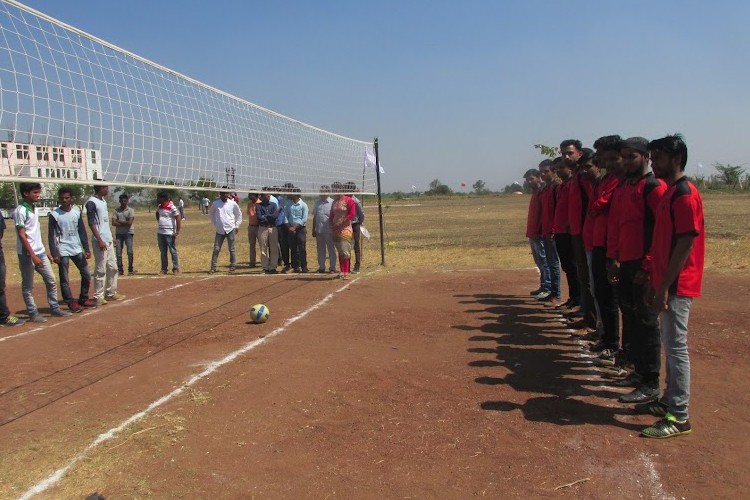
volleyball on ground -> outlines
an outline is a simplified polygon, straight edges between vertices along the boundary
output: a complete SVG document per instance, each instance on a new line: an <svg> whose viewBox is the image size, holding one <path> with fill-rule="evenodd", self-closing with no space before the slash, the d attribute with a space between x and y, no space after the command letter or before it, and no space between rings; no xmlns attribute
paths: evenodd
<svg viewBox="0 0 750 500"><path fill-rule="evenodd" d="M255 304L250 310L250 315L252 323L265 323L269 318L270 312L267 306L260 304Z"/></svg>

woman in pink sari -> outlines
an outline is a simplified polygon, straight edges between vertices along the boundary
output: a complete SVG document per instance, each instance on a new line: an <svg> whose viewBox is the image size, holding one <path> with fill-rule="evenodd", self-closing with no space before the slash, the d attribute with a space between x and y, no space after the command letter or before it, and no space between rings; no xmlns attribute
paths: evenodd
<svg viewBox="0 0 750 500"><path fill-rule="evenodd" d="M337 182L332 183L332 191L337 195L332 205L329 220L333 241L338 253L338 257L342 279L349 279L351 255L353 247L353 230L351 222L356 215L356 204L351 197L342 193L343 189L342 183Z"/></svg>

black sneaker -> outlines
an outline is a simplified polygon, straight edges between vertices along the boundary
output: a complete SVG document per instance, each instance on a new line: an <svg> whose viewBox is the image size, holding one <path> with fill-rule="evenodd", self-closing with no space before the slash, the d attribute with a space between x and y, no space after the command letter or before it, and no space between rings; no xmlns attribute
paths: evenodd
<svg viewBox="0 0 750 500"><path fill-rule="evenodd" d="M0 327L7 327L20 326L24 324L27 321L12 315L10 316L9 316L4 320L0 322Z"/></svg>
<svg viewBox="0 0 750 500"><path fill-rule="evenodd" d="M600 340L600 341L582 348L582 350L592 353L599 353L607 349L607 344Z"/></svg>
<svg viewBox="0 0 750 500"><path fill-rule="evenodd" d="M317 274L325 274L328 273L324 270L326 269L319 269L315 272L317 272Z"/></svg>
<svg viewBox="0 0 750 500"><path fill-rule="evenodd" d="M624 378L620 379L608 384L613 387L630 387L637 388L641 386L641 376L635 373L636 372L632 372Z"/></svg>
<svg viewBox="0 0 750 500"><path fill-rule="evenodd" d="M631 392L620 397L618 400L623 403L644 403L657 400L660 394L659 388L642 385Z"/></svg>
<svg viewBox="0 0 750 500"><path fill-rule="evenodd" d="M352 271L354 273L359 273L360 271L360 265L356 263Z"/></svg>
<svg viewBox="0 0 750 500"><path fill-rule="evenodd" d="M598 353L597 357L593 359L593 363L598 366L610 367L614 367L615 363L615 351L607 348Z"/></svg>
<svg viewBox="0 0 750 500"><path fill-rule="evenodd" d="M267 274L278 274L278 271L275 269L267 269L269 270L264 270L264 273Z"/></svg>
<svg viewBox="0 0 750 500"><path fill-rule="evenodd" d="M645 437L652 438L661 439L683 435L691 433L692 429L689 420L679 421L674 416L669 413L667 413L665 417L657 422L653 425L642 430L641 435Z"/></svg>
<svg viewBox="0 0 750 500"><path fill-rule="evenodd" d="M541 287L533 291L531 291L528 293L532 296L535 296L545 290Z"/></svg>
<svg viewBox="0 0 750 500"><path fill-rule="evenodd" d="M640 414L646 415L646 414L655 416L660 417L665 417L668 412L668 407L662 402L657 400L649 402L636 404L634 408L635 413Z"/></svg>

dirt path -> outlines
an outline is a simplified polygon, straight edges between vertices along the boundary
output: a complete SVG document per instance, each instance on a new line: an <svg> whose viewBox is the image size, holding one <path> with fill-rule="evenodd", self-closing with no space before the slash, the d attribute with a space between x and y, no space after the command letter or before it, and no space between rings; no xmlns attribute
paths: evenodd
<svg viewBox="0 0 750 500"><path fill-rule="evenodd" d="M636 436L653 418L633 415L615 397L626 390L610 388L554 314L528 298L535 279L531 273L485 271L383 276L361 279L338 293L344 282L314 277L299 278L235 276L205 279L125 280L121 288L132 300L107 306L0 342L0 497L14 498L69 462L97 438L171 391L181 391L108 441L82 454L64 477L41 497L81 498L97 490L108 497L263 498L433 498L500 497L735 498L750 495L745 463L750 459L750 423L747 418L748 320L744 310L750 279L709 275L705 297L696 302L690 324L693 373L692 436L654 442ZM185 380L253 340L257 345L182 390ZM273 320L265 325L247 325L247 308L258 301L268 304ZM3 328L4 337L22 332Z"/></svg>

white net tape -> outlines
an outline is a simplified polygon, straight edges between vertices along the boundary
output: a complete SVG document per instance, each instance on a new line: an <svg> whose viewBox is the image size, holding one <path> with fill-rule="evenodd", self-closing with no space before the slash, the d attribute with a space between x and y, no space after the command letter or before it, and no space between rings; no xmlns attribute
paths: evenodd
<svg viewBox="0 0 750 500"><path fill-rule="evenodd" d="M189 78L123 50L11 0L0 0L0 139L2 146L0 181L19 181L89 183L104 179L110 185L157 186L167 185L182 188L226 186L235 191L248 191L291 183L306 193L315 193L325 183L354 181L358 192L373 194L376 189L376 175L373 166L365 167L366 151L372 151L372 144L327 132L270 111Z"/></svg>

